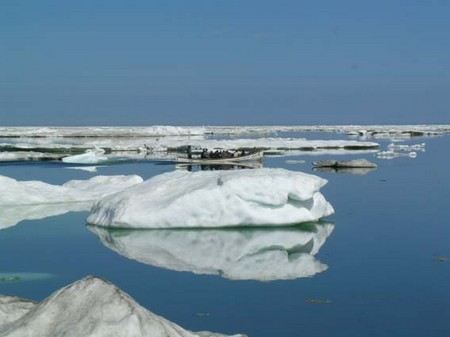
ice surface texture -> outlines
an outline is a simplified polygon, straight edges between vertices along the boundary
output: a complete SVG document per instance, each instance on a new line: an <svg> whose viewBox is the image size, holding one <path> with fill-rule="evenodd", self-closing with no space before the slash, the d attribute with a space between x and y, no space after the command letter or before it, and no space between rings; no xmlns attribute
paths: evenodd
<svg viewBox="0 0 450 337"><path fill-rule="evenodd" d="M92 224L109 227L132 228L187 228L268 225L281 225L315 221L331 214L335 211L318 190L328 182L317 176L281 169L257 169L253 170L184 172L176 171L159 175L128 189L94 203L88 221Z"/></svg>
<svg viewBox="0 0 450 337"><path fill-rule="evenodd" d="M191 229L127 230L109 229L93 226L87 227L97 235L105 246L128 258L150 265L177 271L184 271L200 274L218 275L227 279L240 280L252 280L267 281L293 279L312 276L326 270L327 266L319 261L314 257L332 232L335 225L327 224L309 224L301 227L228 229Z"/></svg>
<svg viewBox="0 0 450 337"><path fill-rule="evenodd" d="M225 335L204 332L200 333L190 332L171 322L149 311L138 304L128 295L113 285L98 278L92 277L87 277L57 291L41 303L36 304L32 302L11 297L0 296L0 337L59 337L63 336L80 337L208 337L217 337Z"/></svg>

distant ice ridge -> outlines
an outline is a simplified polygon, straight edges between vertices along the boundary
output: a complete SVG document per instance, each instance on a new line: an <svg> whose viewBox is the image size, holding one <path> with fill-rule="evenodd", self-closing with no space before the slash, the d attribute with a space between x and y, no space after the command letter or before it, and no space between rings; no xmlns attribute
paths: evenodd
<svg viewBox="0 0 450 337"><path fill-rule="evenodd" d="M0 128L0 137L110 137L149 137L172 136L183 136L213 134L240 135L245 134L267 134L281 132L330 132L345 133L363 136L370 135L406 135L410 136L423 135L433 135L437 134L450 133L450 125L442 125L434 124L422 125L419 124L415 125L289 125L243 126L155 126L141 127L137 126L131 127L94 127L90 126L84 127L4 127Z"/></svg>
<svg viewBox="0 0 450 337"><path fill-rule="evenodd" d="M79 153L90 149L99 148L106 149L113 152L123 151L130 152L145 152L149 151L158 152L176 151L180 150L185 151L185 147L189 145L205 148L243 149L254 148L268 150L290 151L295 150L309 151L322 150L364 150L377 149L380 144L373 142L350 140L309 140L301 138L260 138L210 139L202 137L183 137L141 138L137 137L123 138L66 138L62 139L56 138L29 138L13 139L0 144L0 149L11 151L30 151L32 150L44 152L60 153L83 155Z"/></svg>
<svg viewBox="0 0 450 337"><path fill-rule="evenodd" d="M85 127L0 127L0 137L53 137L51 138L60 137L90 138L111 137L148 137L177 136L202 135L206 133L206 128L199 126L159 126L137 127L96 127L89 126Z"/></svg>
<svg viewBox="0 0 450 337"><path fill-rule="evenodd" d="M311 277L326 270L327 266L319 261L314 257L332 232L335 225L329 224L311 224L303 228L293 227L229 229L194 229L126 230L108 229L89 225L89 229L97 235L105 246L128 258L150 265L177 271L184 271L200 274L218 275L227 279L240 280L255 280L264 281L294 279L305 277Z"/></svg>
<svg viewBox="0 0 450 337"><path fill-rule="evenodd" d="M207 332L190 332L170 321L149 311L137 303L128 295L112 284L95 277L86 277L55 292L42 302L38 303L8 296L0 296L0 337L59 337L63 336L78 337L225 337L225 335ZM233 335L237 337L244 335Z"/></svg>
<svg viewBox="0 0 450 337"><path fill-rule="evenodd" d="M97 176L87 180L74 180L67 182L61 186L48 184L40 181L20 181L0 175L0 229L12 226L25 219L38 219L50 216L62 214L72 211L85 211L89 210L93 202L98 199L117 192L139 183L143 181L141 177L134 175L129 176Z"/></svg>
<svg viewBox="0 0 450 337"><path fill-rule="evenodd" d="M161 174L133 187L94 203L88 221L92 224L109 227L132 228L179 228L183 227L194 228L208 227L285 225L303 222L315 221L334 212L333 208L319 191L328 181L316 176L282 169L253 169L255 170L185 172L179 171Z"/></svg>

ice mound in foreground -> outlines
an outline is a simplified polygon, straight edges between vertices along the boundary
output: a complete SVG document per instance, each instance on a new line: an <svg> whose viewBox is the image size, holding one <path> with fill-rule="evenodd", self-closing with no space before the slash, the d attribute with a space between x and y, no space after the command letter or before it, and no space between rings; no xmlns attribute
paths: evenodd
<svg viewBox="0 0 450 337"><path fill-rule="evenodd" d="M240 280L257 280L262 281L283 280L310 277L327 269L327 265L323 264L314 257L325 242L334 229L334 225L328 224L313 224L300 227L293 227L230 229L196 229L192 230L180 229L138 230L109 229L92 226L87 227L97 235L105 246L128 258L150 265L177 271L185 271L199 274L218 275L227 279Z"/></svg>
<svg viewBox="0 0 450 337"><path fill-rule="evenodd" d="M69 181L62 185L53 185L39 181L20 181L4 176L0 176L0 206L8 206L29 205L53 203L83 202L92 201L122 190L134 185L141 183L143 181L141 177L134 175L126 176L120 175L118 176L97 176L87 180L75 180Z"/></svg>
<svg viewBox="0 0 450 337"><path fill-rule="evenodd" d="M328 181L316 176L282 169L257 169L253 170L184 172L176 171L159 175L124 191L95 202L87 222L95 225L125 228L152 228L215 227L265 225L278 225L314 221L334 213L333 208L319 191Z"/></svg>
<svg viewBox="0 0 450 337"><path fill-rule="evenodd" d="M36 304L15 298L0 296L0 337L34 337L38 336L53 337L69 336L74 337L219 337L224 335L204 332L196 333L185 330L179 326L149 311L138 304L128 295L115 286L98 278L92 277L87 277L57 291L41 303Z"/></svg>

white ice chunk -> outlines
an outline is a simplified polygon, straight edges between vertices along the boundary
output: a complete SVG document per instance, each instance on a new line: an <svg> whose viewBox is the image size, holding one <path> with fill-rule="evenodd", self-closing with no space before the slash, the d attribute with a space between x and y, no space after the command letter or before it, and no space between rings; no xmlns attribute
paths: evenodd
<svg viewBox="0 0 450 337"><path fill-rule="evenodd" d="M57 291L45 300L37 304L9 297L0 297L0 336L17 337L29 337L33 336L58 337L64 336L79 337L194 337L217 337L225 335L204 332L200 333L190 332L158 315L154 314L138 304L128 295L115 286L98 278L92 277L87 277ZM244 335L233 335L236 337Z"/></svg>
<svg viewBox="0 0 450 337"><path fill-rule="evenodd" d="M292 227L283 228L233 229L213 229L177 230L173 229L153 230L125 230L109 229L93 226L88 228L97 235L105 246L128 258L150 265L177 271L184 271L200 274L220 275L225 278L237 280L257 280L261 281L280 280L310 277L327 269L326 265L314 258L331 233L335 225L331 224L314 224L304 228Z"/></svg>
<svg viewBox="0 0 450 337"><path fill-rule="evenodd" d="M87 220L92 224L115 227L135 228L223 227L227 226L280 225L314 221L331 214L335 211L318 190L328 181L316 176L282 169L255 169L253 170L184 172L178 171L162 174L117 194L103 199L95 203Z"/></svg>
<svg viewBox="0 0 450 337"><path fill-rule="evenodd" d="M96 164L104 162L108 160L108 159L105 155L105 150L96 148L98 149L90 149L85 152L85 153L77 155L69 156L62 158L62 161L66 163L79 164Z"/></svg>
<svg viewBox="0 0 450 337"><path fill-rule="evenodd" d="M77 202L93 201L97 199L122 190L142 182L142 178L135 175L126 176L120 175L118 176L97 176L87 180L73 180L61 185L53 185L39 181L20 181L4 176L0 176L0 206L11 206Z"/></svg>

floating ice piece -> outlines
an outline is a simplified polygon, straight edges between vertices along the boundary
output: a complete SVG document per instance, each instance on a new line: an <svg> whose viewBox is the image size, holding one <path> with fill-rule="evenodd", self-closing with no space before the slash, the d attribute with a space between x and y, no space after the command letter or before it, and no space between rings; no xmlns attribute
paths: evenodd
<svg viewBox="0 0 450 337"><path fill-rule="evenodd" d="M386 159L388 160L397 158L402 157L408 157L413 159L417 157L417 152L414 151L410 152L398 152L391 150L387 150L389 151L381 151L376 154L377 158L382 159Z"/></svg>
<svg viewBox="0 0 450 337"><path fill-rule="evenodd" d="M365 159L356 159L352 160L325 160L317 161L313 162L313 166L319 168L337 168L335 169L344 168L377 168L377 165Z"/></svg>
<svg viewBox="0 0 450 337"><path fill-rule="evenodd" d="M98 278L92 277L86 277L55 292L45 300L39 303L8 297L0 297L0 336L16 337L33 336L58 337L62 336L81 337L121 337L125 336L142 337L225 337L219 334L205 332L197 333L188 331L164 318L153 313L138 304L128 295L115 286ZM236 337L244 335L233 335Z"/></svg>
<svg viewBox="0 0 450 337"><path fill-rule="evenodd" d="M335 225L329 224L313 224L301 227L226 229L199 229L189 230L183 229L141 230L133 229L129 230L109 229L93 226L87 227L97 235L105 246L128 258L136 260L145 264L177 271L184 271L200 274L218 275L228 279L241 280L255 280L264 281L293 279L312 276L326 270L327 266L319 261L314 257L332 232Z"/></svg>
<svg viewBox="0 0 450 337"><path fill-rule="evenodd" d="M304 164L305 162L305 160L286 160L285 163L288 164Z"/></svg>
<svg viewBox="0 0 450 337"><path fill-rule="evenodd" d="M323 172L329 173L333 173L348 174L361 176L366 175L371 172L375 170L377 168L349 168L329 167L313 167L313 171L316 172L325 173Z"/></svg>
<svg viewBox="0 0 450 337"><path fill-rule="evenodd" d="M194 173L178 171L162 174L152 178L143 183L96 202L92 208L88 223L109 227L134 228L163 228L245 226L260 225L280 225L314 221L334 213L333 208L318 190L328 181L313 175L281 169L255 169L253 170L223 171L199 171Z"/></svg>
<svg viewBox="0 0 450 337"><path fill-rule="evenodd" d="M69 166L64 168L69 169L71 169L84 171L92 173L96 173L98 168L104 166Z"/></svg>
<svg viewBox="0 0 450 337"><path fill-rule="evenodd" d="M392 143L388 145L388 149L391 151L398 152L411 152L416 151L425 152L425 148L426 144L425 143L415 144L396 144Z"/></svg>
<svg viewBox="0 0 450 337"><path fill-rule="evenodd" d="M92 205L92 201L87 202L80 202L58 203L49 203L30 205L16 205L0 206L0 229L4 229L15 225L24 220L36 220L59 215L71 212L89 211Z"/></svg>
<svg viewBox="0 0 450 337"><path fill-rule="evenodd" d="M85 153L77 155L69 156L62 158L63 163L82 164L98 164L107 161L108 159L105 155L105 150L97 148L95 149L90 149L85 152Z"/></svg>
<svg viewBox="0 0 450 337"><path fill-rule="evenodd" d="M142 182L142 178L135 175L126 176L120 175L118 176L97 176L87 180L75 180L69 181L60 186L48 184L40 181L20 181L0 175L0 206L10 206L64 203L82 202L93 201L100 198L119 191Z"/></svg>

